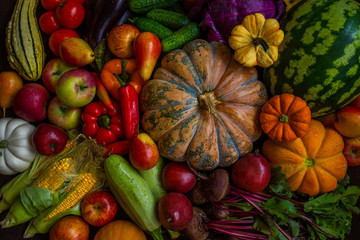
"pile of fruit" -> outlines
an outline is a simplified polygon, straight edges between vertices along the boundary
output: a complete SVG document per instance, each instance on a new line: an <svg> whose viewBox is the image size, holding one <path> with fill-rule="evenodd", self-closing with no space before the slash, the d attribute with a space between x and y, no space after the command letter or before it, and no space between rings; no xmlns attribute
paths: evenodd
<svg viewBox="0 0 360 240"><path fill-rule="evenodd" d="M360 165L360 98L359 69L360 47L359 39L360 4L354 0L295 1L269 0L245 1L155 0L16 0L6 30L5 46L7 51L8 70L0 72L0 104L2 111L0 122L0 175L9 179L0 188L1 235L8 228L24 226L23 238L39 237L52 240L179 239L345 239L350 232L353 215L359 213L360 186L350 184L349 169ZM223 11L217 6L232 4L233 12Z"/></svg>

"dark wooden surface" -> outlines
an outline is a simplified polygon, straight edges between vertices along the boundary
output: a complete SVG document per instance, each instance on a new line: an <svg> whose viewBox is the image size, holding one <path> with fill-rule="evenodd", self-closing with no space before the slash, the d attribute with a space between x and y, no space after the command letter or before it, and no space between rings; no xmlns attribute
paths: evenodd
<svg viewBox="0 0 360 240"><path fill-rule="evenodd" d="M0 71L11 70L6 58L5 41L5 31L6 25L11 15L15 2L15 0L1 0L2 5L0 9ZM0 240L18 240L23 239L22 236L26 228L27 224L23 224L18 226L7 229L0 229ZM360 240L360 216L356 214L353 218L352 227L351 233L347 236L346 240ZM348 171L351 178L351 183L360 186L360 167L351 167ZM0 175L0 187L1 187L14 177L12 176L6 176ZM39 234L34 237L30 240L43 240L48 239L48 234ZM120 208L116 217L116 218L123 219L127 219L126 216ZM98 228L91 228L90 239L93 239L94 235ZM4 218L7 212L0 213L0 221ZM49 61L53 57L49 52L46 60ZM44 36L44 42L46 48L47 46L47 36ZM38 11L42 11L40 6ZM187 238L181 237L182 240ZM12 115L10 111L8 114Z"/></svg>

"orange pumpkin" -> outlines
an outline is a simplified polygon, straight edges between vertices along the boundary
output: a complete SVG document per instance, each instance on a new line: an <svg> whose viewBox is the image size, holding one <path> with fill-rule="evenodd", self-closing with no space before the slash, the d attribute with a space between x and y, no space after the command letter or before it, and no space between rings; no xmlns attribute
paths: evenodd
<svg viewBox="0 0 360 240"><path fill-rule="evenodd" d="M300 193L307 194L311 196L332 191L337 187L337 181L341 179L346 175L347 169L347 162L342 152L344 146L343 137L332 128L325 128L322 123L316 120L312 120L308 130L303 137L290 142L283 142L267 139L262 146L262 152L269 162L271 167L281 167L281 171L286 175L286 181L290 186L292 191L296 191Z"/></svg>
<svg viewBox="0 0 360 240"><path fill-rule="evenodd" d="M132 222L123 220L116 220L108 223L104 226L99 229L94 238L94 240L147 240L146 236L142 230L136 225Z"/></svg>
<svg viewBox="0 0 360 240"><path fill-rule="evenodd" d="M189 165L198 170L211 170L219 166L224 167L232 165L238 159L252 150L253 142L259 138L262 132L259 121L260 108L267 100L267 94L264 84L258 80L257 70L253 67L248 69L235 61L230 48L219 42L208 43L207 41L198 39L189 43L182 49L176 49L164 56L161 62L161 67L156 70L152 79L145 84L141 95L141 109L143 113L142 124L143 129L157 142L160 154L166 158L175 161L188 161Z"/></svg>
<svg viewBox="0 0 360 240"><path fill-rule="evenodd" d="M291 94L284 93L284 94L274 96L265 103L261 110L260 116L260 120L261 126L265 134L267 134L271 139L281 141L292 141L300 137L304 136L309 127L311 119L311 112L309 108L304 100Z"/></svg>

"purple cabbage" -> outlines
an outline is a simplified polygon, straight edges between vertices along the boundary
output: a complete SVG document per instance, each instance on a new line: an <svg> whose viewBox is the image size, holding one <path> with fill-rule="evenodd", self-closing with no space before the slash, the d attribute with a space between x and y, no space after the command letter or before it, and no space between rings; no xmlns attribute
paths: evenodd
<svg viewBox="0 0 360 240"><path fill-rule="evenodd" d="M286 5L283 0L202 0L188 12L188 17L193 19L201 15L202 17L201 27L202 31L207 32L208 41L218 41L226 43L231 34L232 29L237 25L241 24L244 18L248 15L256 13L262 13L267 18L274 18L278 20L282 17L286 9Z"/></svg>

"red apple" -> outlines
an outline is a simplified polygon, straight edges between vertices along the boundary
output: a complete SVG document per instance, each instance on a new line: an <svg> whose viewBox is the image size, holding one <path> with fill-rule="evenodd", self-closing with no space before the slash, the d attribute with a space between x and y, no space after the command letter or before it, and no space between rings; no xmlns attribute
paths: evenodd
<svg viewBox="0 0 360 240"><path fill-rule="evenodd" d="M69 107L65 105L61 102L57 96L55 96L50 102L48 108L48 118L50 122L61 128L66 130L73 129L79 126L81 122L81 115L82 109L78 107Z"/></svg>
<svg viewBox="0 0 360 240"><path fill-rule="evenodd" d="M350 166L359 166L360 164L360 137L352 138L343 137L344 143L343 155L344 155L347 161L349 167Z"/></svg>
<svg viewBox="0 0 360 240"><path fill-rule="evenodd" d="M46 88L42 85L37 83L30 83L24 85L16 94L14 98L13 105L13 109L15 114L21 118L29 122L38 122L42 121L46 118L47 114L47 105L50 98L50 94Z"/></svg>
<svg viewBox="0 0 360 240"><path fill-rule="evenodd" d="M249 191L254 193L259 192L265 189L269 183L271 176L271 169L268 162L266 158L256 151L254 153L250 153L241 158L232 166L231 171L231 180L233 181L234 185L238 187Z"/></svg>
<svg viewBox="0 0 360 240"><path fill-rule="evenodd" d="M146 170L150 169L155 166L158 161L159 157L159 152L156 144L153 140L148 134L144 133L140 133L130 138L129 143L129 158L131 163L134 168L139 169Z"/></svg>
<svg viewBox="0 0 360 240"><path fill-rule="evenodd" d="M36 128L32 135L32 141L36 149L40 154L45 155L50 155L59 153L65 148L67 141L68 138L66 132L62 129L52 124L46 123L40 123Z"/></svg>
<svg viewBox="0 0 360 240"><path fill-rule="evenodd" d="M73 215L69 215L62 218L53 225L50 231L49 235L49 239L52 240L88 240L89 238L89 226L81 217Z"/></svg>
<svg viewBox="0 0 360 240"><path fill-rule="evenodd" d="M350 105L355 107L360 108L360 95L356 97L350 104Z"/></svg>
<svg viewBox="0 0 360 240"><path fill-rule="evenodd" d="M169 191L184 193L189 192L194 186L196 182L196 177L195 175L186 164L177 162L169 162L164 168L162 172L162 182L165 189Z"/></svg>
<svg viewBox="0 0 360 240"><path fill-rule="evenodd" d="M360 137L360 108L357 108L353 106L346 106L338 111L337 114L337 118L335 122L334 123L334 127L342 136L347 137L353 138L354 137Z"/></svg>
<svg viewBox="0 0 360 240"><path fill-rule="evenodd" d="M186 228L192 219L193 215L193 209L192 205L190 201L184 194L172 192L173 193L168 193L161 198L158 203L158 215L160 223L166 228L173 231L180 231Z"/></svg>
<svg viewBox="0 0 360 240"><path fill-rule="evenodd" d="M111 221L115 216L117 212L117 202L114 197L110 192L104 190L95 191L90 193L85 196L81 203L81 214L84 220L91 225L99 227L104 225Z"/></svg>
<svg viewBox="0 0 360 240"><path fill-rule="evenodd" d="M334 113L330 113L330 114L319 117L316 119L318 120L326 127L334 128L334 124L337 118L336 113L337 112L332 112Z"/></svg>
<svg viewBox="0 0 360 240"><path fill-rule="evenodd" d="M61 75L61 76L58 80L56 88L56 94L62 103L70 107L82 107L88 104L92 101L96 94L96 80L94 76L88 71L84 69L73 69Z"/></svg>
<svg viewBox="0 0 360 240"><path fill-rule="evenodd" d="M56 85L59 78L62 74L72 69L77 68L75 67L67 64L59 58L55 58L51 60L45 65L42 75L42 80L44 84L50 92L55 93Z"/></svg>

